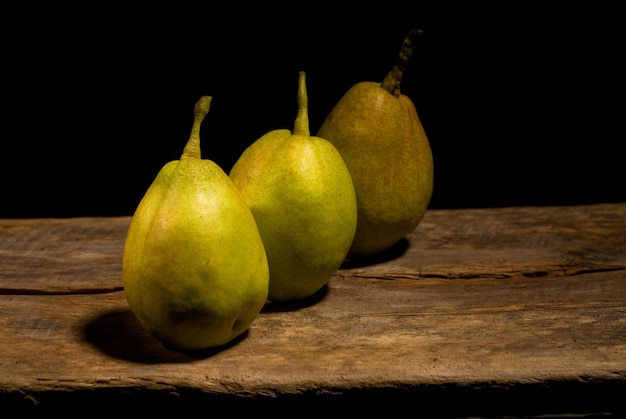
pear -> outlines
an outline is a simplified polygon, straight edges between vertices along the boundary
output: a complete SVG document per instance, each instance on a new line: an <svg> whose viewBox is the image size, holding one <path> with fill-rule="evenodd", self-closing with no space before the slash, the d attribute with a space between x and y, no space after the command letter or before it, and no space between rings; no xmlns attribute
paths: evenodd
<svg viewBox="0 0 626 419"><path fill-rule="evenodd" d="M196 351L220 346L229 343L248 329L266 302L269 283L269 269L265 250L253 216L240 193L226 173L213 161L200 158L200 126L209 109L212 96L202 96L195 105L191 134L180 158L166 163L160 170L135 210L127 234L123 251L122 272L125 295L130 308L149 334L171 347L183 351Z"/></svg>
<svg viewBox="0 0 626 419"><path fill-rule="evenodd" d="M312 296L326 286L343 261L352 242L356 228L356 196L349 172L341 156L333 145L325 139L310 135L305 72L299 73L297 97L298 108L293 130L278 129L267 132L246 148L231 169L229 176L241 191L256 220L268 258L270 271L269 300L278 303L294 302Z"/></svg>
<svg viewBox="0 0 626 419"><path fill-rule="evenodd" d="M342 156L351 174L357 196L358 222L356 234L347 258L358 259L378 255L391 248L413 231L421 221L429 205L433 189L434 167L430 144L413 103L409 97L401 93L400 86L406 65L414 50L414 40L422 31L411 30L402 44L395 63L382 82L362 81L355 84L341 97L322 123L317 134L334 144Z"/></svg>

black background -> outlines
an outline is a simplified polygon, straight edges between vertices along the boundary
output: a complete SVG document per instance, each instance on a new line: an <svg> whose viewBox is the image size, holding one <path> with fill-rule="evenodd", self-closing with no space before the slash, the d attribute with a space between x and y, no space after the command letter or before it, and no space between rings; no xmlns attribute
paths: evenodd
<svg viewBox="0 0 626 419"><path fill-rule="evenodd" d="M214 161L228 171L243 149L268 130L293 127L296 111L297 74L301 69L307 72L311 133L316 132L326 114L349 87L360 80L381 81L393 63L402 41L411 27L424 30L405 74L401 91L413 100L430 140L435 160L435 188L430 208L443 208L580 204L626 201L623 143L624 64L623 25L620 8L580 3L551 8L525 3L491 3L480 6L418 3L400 7L384 2L353 7L321 4L287 7L222 5L219 12L208 7L173 10L171 5L140 10L35 8L8 15L3 37L2 130L0 178L3 184L0 217L130 216L162 164L179 157L190 133L194 102L204 94L214 98L201 132L203 157Z"/></svg>

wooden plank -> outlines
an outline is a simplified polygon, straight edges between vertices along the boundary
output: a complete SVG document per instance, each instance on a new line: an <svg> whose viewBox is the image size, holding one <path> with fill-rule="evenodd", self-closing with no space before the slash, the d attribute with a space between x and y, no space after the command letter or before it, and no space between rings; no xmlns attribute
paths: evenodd
<svg viewBox="0 0 626 419"><path fill-rule="evenodd" d="M559 276L591 271L621 269L626 265L626 244L622 238L626 236L626 203L567 207L518 207L489 209L429 210L420 224L397 253L390 252L387 260L368 260L367 264L347 263L343 274L379 277L456 278L532 276ZM0 219L0 288L5 293L54 293L107 291L121 287L121 257L124 240L130 217L87 217L64 219Z"/></svg>
<svg viewBox="0 0 626 419"><path fill-rule="evenodd" d="M626 278L624 271L561 278L521 279L480 279L458 282L433 279L422 281L403 279L390 281L367 278L334 278L325 294L307 306L289 307L268 304L255 322L248 335L235 345L215 353L184 355L164 347L146 335L129 310L122 291L100 294L52 296L1 296L1 364L13 366L0 377L0 389L27 387L34 390L75 385L97 386L115 377L116 385L130 385L140 377L144 386L178 385L180 379L214 392L249 392L274 386L276 392L304 391L319 387L350 388L375 384L501 381L531 382L541 379L577 379L583 376L608 379L626 374ZM54 358L40 356L43 346ZM175 370L162 364L176 363Z"/></svg>
<svg viewBox="0 0 626 419"><path fill-rule="evenodd" d="M379 405L417 408L421 413L449 415L536 413L540 402L550 411L622 410L614 391L626 392L626 264L625 260L626 204L604 204L596 206L449 210L430 211L396 257L363 264L347 263L333 278L325 291L304 304L289 306L268 303L245 336L223 349L188 355L169 349L147 335L129 310L121 286L121 252L129 217L28 220L0 220L0 394L0 404L27 408L40 405L60 411L83 400L100 409L119 409L120 403L148 403L156 410L194 408L207 402L237 410L265 408L274 411L291 403L310 412L346 407L367 413Z"/></svg>
<svg viewBox="0 0 626 419"><path fill-rule="evenodd" d="M626 381L626 276L623 271L558 278L479 279L465 281L355 278L334 277L326 293L306 307L285 307L268 304L244 338L223 350L190 355L170 350L146 335L127 307L122 290L103 294L65 295L6 295L0 297L0 363L3 367L0 389L11 394L28 395L35 399L46 393L116 388L124 392L168 392L181 386L211 397L272 398L330 391L340 394L369 389L424 388L431 386L523 387L541 383Z"/></svg>
<svg viewBox="0 0 626 419"><path fill-rule="evenodd" d="M563 207L523 207L471 209L429 211L422 222L410 236L399 254L390 253L390 260L374 265L368 262L361 270L358 264L346 265L352 268L347 274L373 276L396 274L403 277L424 278L495 278L561 276L600 270L622 270L626 264L626 204L596 204L598 205Z"/></svg>

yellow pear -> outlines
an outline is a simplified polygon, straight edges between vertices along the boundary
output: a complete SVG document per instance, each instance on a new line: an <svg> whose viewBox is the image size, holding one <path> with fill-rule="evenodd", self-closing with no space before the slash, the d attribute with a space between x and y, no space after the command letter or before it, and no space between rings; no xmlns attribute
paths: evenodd
<svg viewBox="0 0 626 419"><path fill-rule="evenodd" d="M150 335L179 350L194 351L220 346L230 342L248 329L266 302L269 282L269 269L263 244L251 211L226 173L213 161L200 158L200 126L209 109L212 97L203 95L195 105L192 131L180 159L169 162L163 166L141 200L132 218L125 241L122 269L125 296L132 311Z"/></svg>
<svg viewBox="0 0 626 419"><path fill-rule="evenodd" d="M414 39L421 31L411 30L403 42L396 61L383 82L362 81L352 86L337 103L320 126L318 135L333 143L342 156L351 174L357 196L358 222L355 237L347 257L357 259L379 254L389 249L413 231L425 215L433 190L434 167L430 144L412 101L400 92L400 85L405 67L414 50Z"/></svg>
<svg viewBox="0 0 626 419"><path fill-rule="evenodd" d="M311 296L326 286L343 261L352 242L356 227L356 197L351 178L343 159L332 144L323 138L309 135L308 99L304 72L300 72L297 97L298 109L293 131L286 129L277 129L266 133L250 145L234 164L229 174L235 184L242 192L256 220L266 251L270 268L269 300L279 303L301 300Z"/></svg>

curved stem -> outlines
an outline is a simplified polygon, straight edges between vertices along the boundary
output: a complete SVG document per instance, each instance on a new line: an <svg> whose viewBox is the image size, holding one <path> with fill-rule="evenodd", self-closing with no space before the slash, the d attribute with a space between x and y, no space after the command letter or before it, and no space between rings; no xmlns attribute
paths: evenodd
<svg viewBox="0 0 626 419"><path fill-rule="evenodd" d="M400 87L405 68L413 53L415 48L415 41L423 32L422 30L412 29L405 38L399 51L392 69L388 73L381 84L381 87L389 92L396 97L400 97Z"/></svg>
<svg viewBox="0 0 626 419"><path fill-rule="evenodd" d="M200 139L200 128L203 121L209 110L212 97L210 96L202 96L196 103L194 107L194 116L193 123L189 139L183 151L181 158L201 158Z"/></svg>
<svg viewBox="0 0 626 419"><path fill-rule="evenodd" d="M308 113L308 99L306 86L305 71L299 71L299 81L297 97L298 109L297 115L295 120L293 134L296 135L310 136Z"/></svg>

